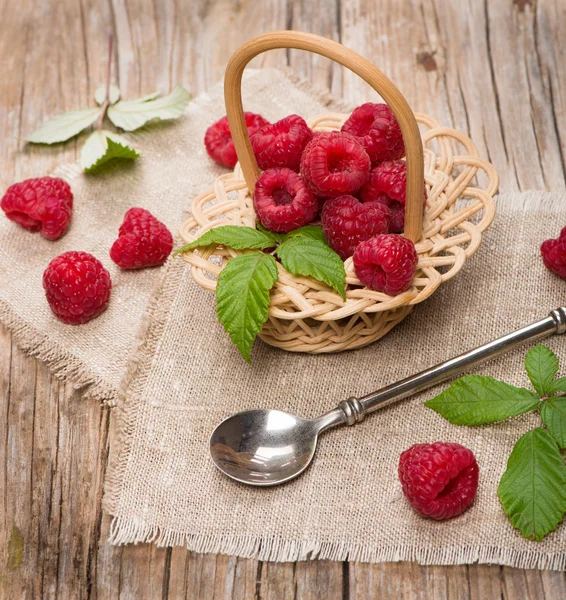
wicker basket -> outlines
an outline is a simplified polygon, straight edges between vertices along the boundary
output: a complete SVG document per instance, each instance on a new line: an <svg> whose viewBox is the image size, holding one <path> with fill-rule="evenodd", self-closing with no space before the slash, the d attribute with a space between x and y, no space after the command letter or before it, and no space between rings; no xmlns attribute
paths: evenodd
<svg viewBox="0 0 566 600"><path fill-rule="evenodd" d="M255 227L256 220L251 193L259 174L245 125L241 96L241 77L246 64L255 56L267 50L279 48L295 48L311 51L332 59L349 68L369 83L391 107L401 127L406 149L407 175L407 197L404 235L416 243L419 260L416 275L409 290L394 297L365 288L356 277L351 258L345 261L346 279L346 301L325 284L310 278L292 275L278 263L279 279L271 293L269 317L259 336L268 344L290 351L315 353L334 352L362 347L382 337L406 316L415 305L428 298L441 283L455 276L479 246L483 232L492 222L495 212L493 197L498 188L498 176L492 165L480 159L476 148L470 139L457 131L442 126L426 115L414 114L397 88L371 63L338 43L312 34L284 31L261 35L247 42L230 58L225 77L225 96L227 113L239 161L233 172L223 175L216 180L212 189L192 200L192 217L181 226L180 235L187 243L214 227L229 224ZM190 264L194 280L205 289L214 290L217 277L228 260L240 253L228 248L214 246L183 254L184 260ZM308 123L316 131L339 130L348 114L326 114ZM422 212L422 178L426 181L428 198L424 216ZM478 182L478 171L484 171L482 188Z"/></svg>

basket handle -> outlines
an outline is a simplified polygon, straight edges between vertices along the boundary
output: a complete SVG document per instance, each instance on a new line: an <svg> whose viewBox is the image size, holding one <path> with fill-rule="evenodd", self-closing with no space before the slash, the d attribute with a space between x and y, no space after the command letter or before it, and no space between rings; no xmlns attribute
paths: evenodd
<svg viewBox="0 0 566 600"><path fill-rule="evenodd" d="M370 62L352 50L332 40L314 34L297 31L276 31L257 36L244 43L231 57L226 68L224 90L227 115L237 155L249 190L252 194L260 172L251 145L245 122L241 91L241 82L244 69L250 60L262 53L272 49L291 48L313 52L335 61L351 70L372 86L389 105L399 124L403 137L406 151L407 173L407 190L405 216L405 236L416 243L421 237L422 229L424 165L422 142L417 122L406 100L394 84L377 68Z"/></svg>

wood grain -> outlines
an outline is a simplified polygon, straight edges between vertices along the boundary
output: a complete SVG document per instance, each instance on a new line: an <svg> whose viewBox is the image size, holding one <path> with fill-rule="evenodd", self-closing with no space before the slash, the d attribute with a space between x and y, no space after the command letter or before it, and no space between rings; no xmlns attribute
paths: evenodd
<svg viewBox="0 0 566 600"><path fill-rule="evenodd" d="M563 189L565 181L566 81L562 74L566 42L562 30L566 17L566 4L560 0L463 0L457 3L446 0L328 0L218 1L194 0L0 0L0 151L2 188L15 180L49 173L56 165L76 158L83 139L50 148L26 146L21 139L53 113L85 105L104 76L107 34L115 34L114 78L127 98L182 83L198 95L221 77L229 55L246 39L264 31L288 28L310 31L341 41L371 60L399 86L413 109L427 112L471 135L482 153L495 163L502 177L502 190ZM53 378L41 363L20 353L5 328L0 331L0 598L184 598L192 600L305 599L351 600L376 598L549 599L566 598L566 576L562 573L519 570L487 565L428 567L408 563L382 564L341 563L321 561L275 564L224 556L198 555L181 548L159 549L152 545L112 547L107 542L110 519L100 511L100 500L114 424L108 409L82 399L79 392ZM292 50L271 52L256 59L255 65L284 65L324 88L355 103L375 96L362 81L323 58Z"/></svg>

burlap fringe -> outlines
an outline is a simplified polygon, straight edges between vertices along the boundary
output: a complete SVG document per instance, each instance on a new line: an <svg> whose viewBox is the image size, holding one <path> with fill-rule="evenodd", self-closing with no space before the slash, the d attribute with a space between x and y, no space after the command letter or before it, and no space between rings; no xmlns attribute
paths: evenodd
<svg viewBox="0 0 566 600"><path fill-rule="evenodd" d="M367 547L355 544L283 540L279 538L265 538L228 535L186 535L169 530L160 530L134 518L115 518L111 526L110 539L113 544L122 544L144 542L151 542L159 546L185 546L190 551L199 553L224 554L247 558L256 558L262 561L289 562L312 560L350 561L374 563L412 561L425 565L494 564L492 563L524 569L566 570L566 553L546 553L535 551L518 551L487 546L424 548L408 546L390 546L382 548Z"/></svg>

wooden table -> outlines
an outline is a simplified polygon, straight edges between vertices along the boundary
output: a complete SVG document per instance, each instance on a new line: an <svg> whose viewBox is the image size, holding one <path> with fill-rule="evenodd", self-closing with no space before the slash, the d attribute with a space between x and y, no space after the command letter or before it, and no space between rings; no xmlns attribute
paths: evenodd
<svg viewBox="0 0 566 600"><path fill-rule="evenodd" d="M96 86L104 80L107 37L112 30L116 39L113 69L125 97L133 98L158 88L166 91L180 82L197 95L219 79L229 54L248 37L267 30L290 28L312 31L341 41L375 62L398 84L415 110L426 112L471 135L481 152L496 165L501 175L501 190L565 189L566 83L564 72L566 5L562 0L342 0L189 0L1 0L0 5L0 141L2 188L19 179L47 174L58 164L76 159L82 140L50 148L29 147L21 140L48 117L64 110L88 106ZM496 566L424 567L409 563L376 565L316 561L291 564L264 563L224 556L193 554L181 548L159 549L152 545L113 547L106 543L110 519L100 509L112 422L109 409L82 399L80 392L52 378L41 363L22 354L5 328L0 331L0 597L11 600L22 598L127 598L247 599L494 598L517 599L566 598L566 578L563 573L526 571ZM262 57L258 65L288 65L298 74L352 102L373 98L367 86L322 58L297 52L278 51Z"/></svg>

